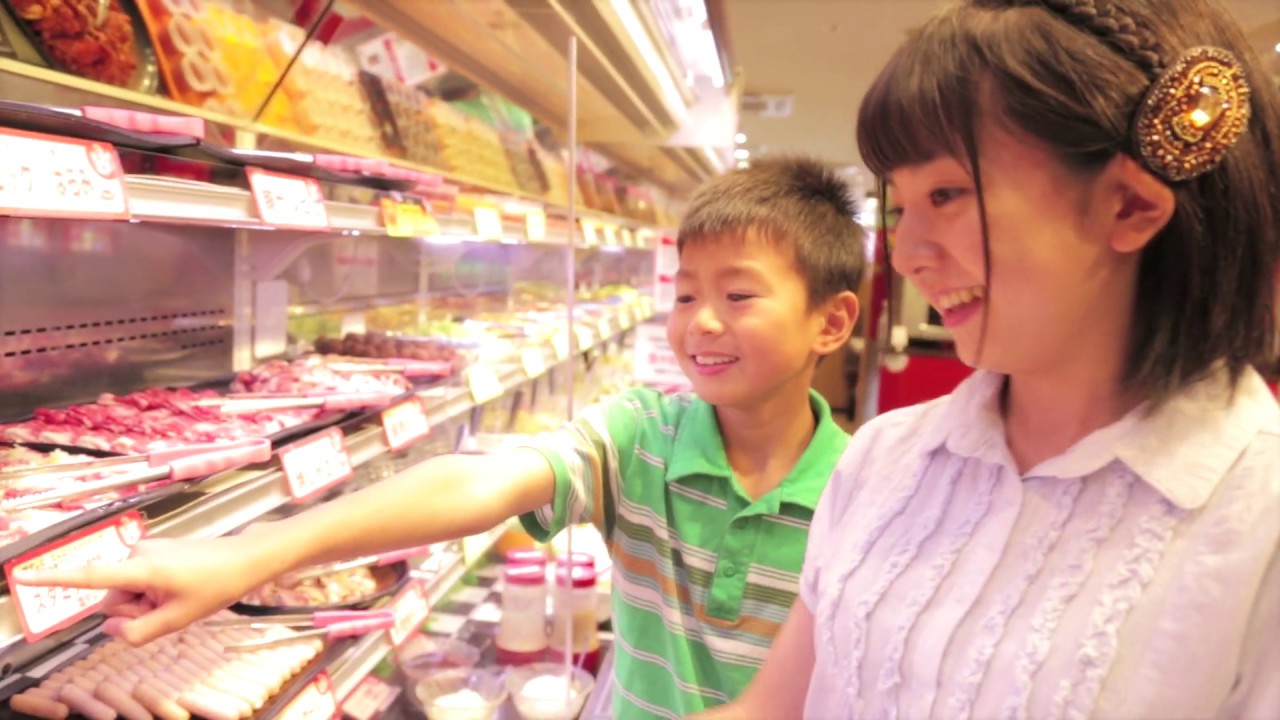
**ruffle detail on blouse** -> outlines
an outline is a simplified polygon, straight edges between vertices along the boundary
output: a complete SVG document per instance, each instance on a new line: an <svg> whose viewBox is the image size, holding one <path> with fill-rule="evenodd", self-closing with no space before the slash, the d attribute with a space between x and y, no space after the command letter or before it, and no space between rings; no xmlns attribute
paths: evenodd
<svg viewBox="0 0 1280 720"><path fill-rule="evenodd" d="M850 577L860 568L870 551L882 536L890 524L902 515L918 491L923 479L942 454L936 452L921 460L910 481L901 485L894 494L881 502L879 515L866 533L861 536L861 541L849 554L847 563L833 579L829 585L830 591L820 607L816 622L818 627L824 628L824 641L828 648L832 662L839 666L841 662L836 635L836 623L842 592L849 584ZM859 678L857 672L851 672L849 681L846 687L846 709L850 717L856 717L858 713L856 700L859 692ZM945 455L949 462L943 477L954 477L966 460L959 456ZM870 613L870 606L863 608L864 602L852 609L855 618L864 612ZM851 654L846 665L852 668L860 659ZM861 647L861 641L855 641L851 647Z"/></svg>
<svg viewBox="0 0 1280 720"><path fill-rule="evenodd" d="M903 677L902 662L910 633L923 610L932 599L954 566L956 560L971 538L977 526L989 513L1000 476L1000 470L997 466L988 476L985 484L974 497L964 517L947 538L939 554L930 565L927 576L907 602L903 618L890 643L885 664L881 673L878 689L883 695L893 694L894 698L889 703L883 717L887 720L897 720L900 703L896 695Z"/></svg>
<svg viewBox="0 0 1280 720"><path fill-rule="evenodd" d="M1163 497L1155 501L1136 531L1133 543L1120 564L1115 577L1101 594L1077 653L1077 678L1063 680L1054 699L1050 717L1085 718L1089 716L1097 700L1100 690L1117 652L1119 632L1129 613L1137 603L1144 589L1151 579L1177 526L1185 514Z"/></svg>
<svg viewBox="0 0 1280 720"><path fill-rule="evenodd" d="M1031 623L1032 631L1016 664L1016 675L1009 699L1001 715L1002 720L1023 720L1028 717L1028 708L1034 677L1048 656L1054 634L1068 605L1078 594L1093 569L1098 549L1114 532L1124 514L1134 482L1133 476L1126 469L1120 469L1105 488L1099 512L1075 544L1072 557L1063 570L1054 578Z"/></svg>
<svg viewBox="0 0 1280 720"><path fill-rule="evenodd" d="M1054 493L1052 514L1045 529L1028 546L1023 556L1022 574L997 600L994 606L982 623L979 638L963 674L962 682L951 699L946 718L970 718L980 688L998 644L1003 636L1010 618L1035 579L1043 569L1048 555L1061 536L1075 506L1075 502L1083 486L1083 480L1061 481Z"/></svg>

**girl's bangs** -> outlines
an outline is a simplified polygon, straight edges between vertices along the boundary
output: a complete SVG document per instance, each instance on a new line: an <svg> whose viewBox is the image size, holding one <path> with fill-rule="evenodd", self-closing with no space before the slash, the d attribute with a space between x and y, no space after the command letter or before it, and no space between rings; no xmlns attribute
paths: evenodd
<svg viewBox="0 0 1280 720"><path fill-rule="evenodd" d="M857 140L862 159L874 174L884 177L898 168L924 163L943 156L952 156L968 166L965 138L973 138L982 93L983 65L975 39L965 28L959 11L950 17L936 19L912 34L897 51L864 97L857 121Z"/></svg>

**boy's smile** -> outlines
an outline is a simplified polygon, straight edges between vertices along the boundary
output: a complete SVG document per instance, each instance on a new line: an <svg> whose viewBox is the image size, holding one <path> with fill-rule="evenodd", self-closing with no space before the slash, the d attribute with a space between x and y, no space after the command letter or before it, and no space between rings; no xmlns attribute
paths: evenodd
<svg viewBox="0 0 1280 720"><path fill-rule="evenodd" d="M806 281L799 273L786 245L749 234L746 238L712 239L686 246L681 255L681 267L676 279L676 303L669 320L667 336L697 394L711 404L740 408L754 406L791 382L808 382L806 372L824 322L820 314L808 311Z"/></svg>

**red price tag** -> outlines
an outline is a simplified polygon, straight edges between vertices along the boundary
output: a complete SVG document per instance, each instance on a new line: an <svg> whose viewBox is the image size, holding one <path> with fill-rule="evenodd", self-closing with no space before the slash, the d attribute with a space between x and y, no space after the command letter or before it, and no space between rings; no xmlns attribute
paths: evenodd
<svg viewBox="0 0 1280 720"><path fill-rule="evenodd" d="M331 428L323 433L280 450L279 457L290 495L296 501L306 500L350 478L354 473L345 445L344 436L340 428Z"/></svg>
<svg viewBox="0 0 1280 720"><path fill-rule="evenodd" d="M30 587L13 583L12 574L18 569L39 571L121 563L128 558L145 533L145 526L139 513L132 512L90 526L52 544L29 552L5 564L4 568L11 595L17 603L19 617L27 641L34 642L85 618L97 611L106 596L106 591L100 591L60 588Z"/></svg>
<svg viewBox="0 0 1280 720"><path fill-rule="evenodd" d="M246 171L255 200L259 216L264 223L278 228L312 230L329 228L327 210L319 182L314 179L272 172L250 167Z"/></svg>
<svg viewBox="0 0 1280 720"><path fill-rule="evenodd" d="M387 443L392 451L397 451L428 435L431 430L424 401L415 397L384 410L380 415Z"/></svg>
<svg viewBox="0 0 1280 720"><path fill-rule="evenodd" d="M130 216L126 193L125 177L116 149L111 144L57 137L36 133L0 128L0 215L35 217L51 216L104 219L126 219Z"/></svg>
<svg viewBox="0 0 1280 720"><path fill-rule="evenodd" d="M401 692L400 688L392 686L373 676L369 676L360 682L347 698L342 703L343 714L353 720L371 720L382 715Z"/></svg>
<svg viewBox="0 0 1280 720"><path fill-rule="evenodd" d="M298 695L276 716L284 720L332 720L340 716L339 709L332 682L326 671L322 671L298 693Z"/></svg>
<svg viewBox="0 0 1280 720"><path fill-rule="evenodd" d="M422 628L430 612L428 596L424 583L419 579L411 582L396 596L391 605L395 623L388 631L393 645L399 647Z"/></svg>

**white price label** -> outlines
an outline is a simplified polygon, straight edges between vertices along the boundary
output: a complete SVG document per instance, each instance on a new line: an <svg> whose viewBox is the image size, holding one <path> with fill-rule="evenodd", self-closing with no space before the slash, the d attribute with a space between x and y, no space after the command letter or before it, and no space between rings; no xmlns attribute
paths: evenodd
<svg viewBox="0 0 1280 720"><path fill-rule="evenodd" d="M581 224L583 235L583 245L589 247L599 245L599 239L597 225L594 221L583 219Z"/></svg>
<svg viewBox="0 0 1280 720"><path fill-rule="evenodd" d="M570 337L567 331L562 330L556 333L552 340L553 350L555 354L557 362L562 362L568 358L571 353L570 342Z"/></svg>
<svg viewBox="0 0 1280 720"><path fill-rule="evenodd" d="M362 680L346 699L342 702L342 713L353 720L371 720L382 715L401 692L400 688L392 686L373 676L368 676Z"/></svg>
<svg viewBox="0 0 1280 720"><path fill-rule="evenodd" d="M545 211L541 208L535 208L528 211L526 215L526 236L529 242L541 242L545 240L547 235L546 220Z"/></svg>
<svg viewBox="0 0 1280 720"><path fill-rule="evenodd" d="M488 206L478 206L473 209L473 217L477 236L484 240L501 241L504 236L504 227L502 218L498 209Z"/></svg>
<svg viewBox="0 0 1280 720"><path fill-rule="evenodd" d="M634 379L638 385L685 389L690 387L689 381L680 366L679 360L668 343L666 328L659 324L644 324L637 327L634 351L633 364Z"/></svg>
<svg viewBox="0 0 1280 720"><path fill-rule="evenodd" d="M631 328L635 324L635 320L632 305L629 303L621 306L618 316L619 325L621 329L626 330Z"/></svg>
<svg viewBox="0 0 1280 720"><path fill-rule="evenodd" d="M332 720L340 716L338 703L334 693L334 688L327 672L321 670L277 716L283 720Z"/></svg>
<svg viewBox="0 0 1280 720"><path fill-rule="evenodd" d="M14 570L39 571L85 567L91 565L114 565L126 560L145 533L145 526L139 513L131 512L90 526L54 543L19 556L4 566L11 597L15 600L24 635L28 642L34 642L56 631L67 627L97 611L106 596L106 591L65 588L31 587L15 583L12 578Z"/></svg>
<svg viewBox="0 0 1280 720"><path fill-rule="evenodd" d="M542 347L525 348L521 354L522 365L528 378L532 379L538 377L546 373L547 367L545 356Z"/></svg>
<svg viewBox="0 0 1280 720"><path fill-rule="evenodd" d="M585 352L595 345L595 338L590 328L582 326L576 326L575 331L578 346L577 348L578 352Z"/></svg>
<svg viewBox="0 0 1280 720"><path fill-rule="evenodd" d="M381 415L386 441L392 451L401 450L429 434L431 429L425 404L420 398L414 397L384 410Z"/></svg>
<svg viewBox="0 0 1280 720"><path fill-rule="evenodd" d="M354 473L346 447L344 436L340 428L331 428L323 433L290 446L279 451L280 460L290 495L296 501L306 500L350 478Z"/></svg>
<svg viewBox="0 0 1280 720"><path fill-rule="evenodd" d="M272 172L250 167L246 171L260 219L266 224L278 228L312 230L329 228L327 209L319 182L315 179Z"/></svg>
<svg viewBox="0 0 1280 720"><path fill-rule="evenodd" d="M609 338L613 335L612 328L610 323L608 317L601 317L597 322L597 330L601 341L607 340Z"/></svg>
<svg viewBox="0 0 1280 720"><path fill-rule="evenodd" d="M636 247L634 232L629 228L622 228L621 233L621 238L622 246L628 248Z"/></svg>
<svg viewBox="0 0 1280 720"><path fill-rule="evenodd" d="M392 601L391 609L395 619L394 625L387 630L393 646L399 647L408 639L420 631L426 621L431 609L429 603L427 590L423 581L416 580L409 583Z"/></svg>
<svg viewBox="0 0 1280 720"><path fill-rule="evenodd" d="M467 369L467 383L475 404L480 405L500 397L505 391L497 374L492 367L484 364L477 364Z"/></svg>
<svg viewBox="0 0 1280 720"><path fill-rule="evenodd" d="M605 244L609 246L619 246L618 230L618 226L611 224L604 225Z"/></svg>
<svg viewBox="0 0 1280 720"><path fill-rule="evenodd" d="M126 219L130 216L126 193L125 177L116 149L111 144L63 138L0 127L0 215L38 217L49 216L106 219Z"/></svg>

